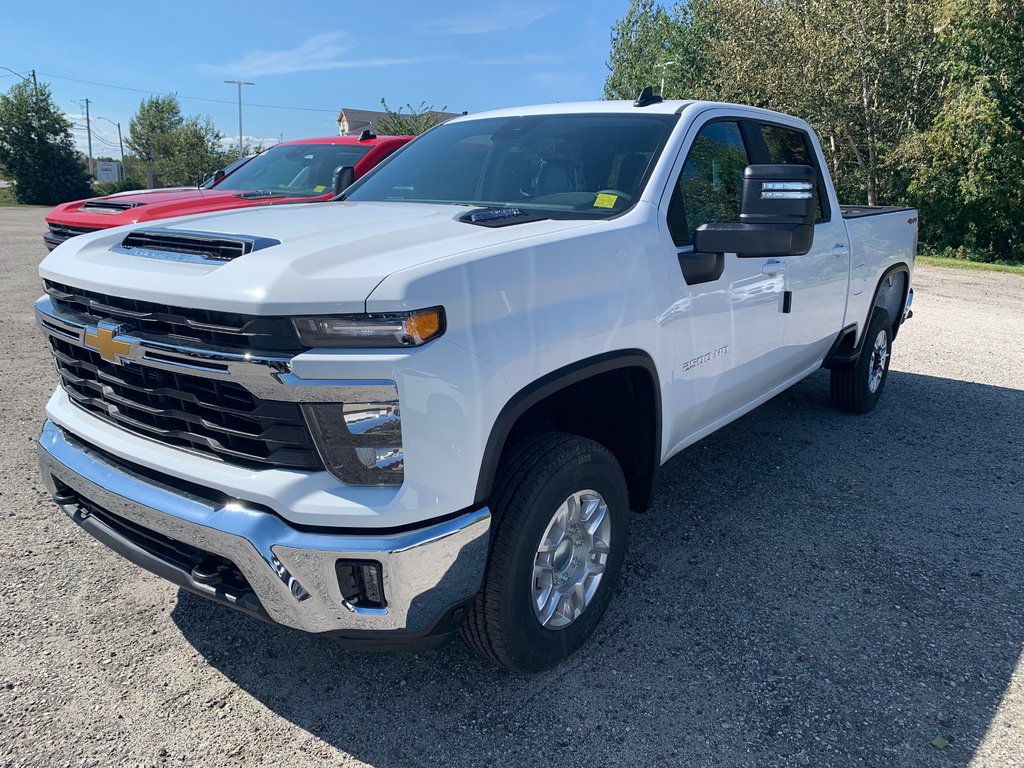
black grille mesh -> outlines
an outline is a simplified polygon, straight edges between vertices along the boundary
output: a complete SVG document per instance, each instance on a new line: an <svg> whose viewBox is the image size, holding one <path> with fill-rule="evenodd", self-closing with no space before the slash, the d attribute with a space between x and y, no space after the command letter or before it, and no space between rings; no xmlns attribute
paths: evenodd
<svg viewBox="0 0 1024 768"><path fill-rule="evenodd" d="M98 228L67 225L52 223L48 223L48 227L51 239L62 242L67 239L79 235L98 231Z"/></svg>
<svg viewBox="0 0 1024 768"><path fill-rule="evenodd" d="M164 370L132 363L118 364L105 361L94 351L51 336L50 344L63 387L73 402L91 413L122 428L170 444L233 463L260 468L277 467L304 469L323 469L298 403L260 400L238 384Z"/></svg>

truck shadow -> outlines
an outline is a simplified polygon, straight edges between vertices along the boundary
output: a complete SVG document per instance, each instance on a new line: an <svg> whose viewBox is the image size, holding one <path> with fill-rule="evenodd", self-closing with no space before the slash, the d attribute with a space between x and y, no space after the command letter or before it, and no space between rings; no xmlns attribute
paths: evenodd
<svg viewBox="0 0 1024 768"><path fill-rule="evenodd" d="M1023 540L1024 395L1021 391L893 371L880 406L867 418L839 414L829 406L827 374L819 373L673 459L662 471L653 510L635 518L623 586L592 643L562 668L534 677L508 675L475 658L460 642L419 655L349 653L324 640L261 624L182 592L172 616L187 640L216 668L267 707L328 743L374 766L437 764L494 765L797 765L873 764L967 766L984 740L989 747L1007 731L996 711L1019 664L1024 640L1024 571L1019 554ZM937 736L948 743L938 755Z"/></svg>

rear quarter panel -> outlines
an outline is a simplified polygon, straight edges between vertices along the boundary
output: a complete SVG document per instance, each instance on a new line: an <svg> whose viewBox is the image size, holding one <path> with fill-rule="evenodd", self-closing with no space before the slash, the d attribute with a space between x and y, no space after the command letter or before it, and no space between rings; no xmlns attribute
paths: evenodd
<svg viewBox="0 0 1024 768"><path fill-rule="evenodd" d="M918 214L916 210L908 209L845 220L851 248L851 266L850 291L845 324L855 323L857 327L857 342L866 327L875 297L875 291L883 275L898 264L906 265L911 283L914 269L918 232Z"/></svg>

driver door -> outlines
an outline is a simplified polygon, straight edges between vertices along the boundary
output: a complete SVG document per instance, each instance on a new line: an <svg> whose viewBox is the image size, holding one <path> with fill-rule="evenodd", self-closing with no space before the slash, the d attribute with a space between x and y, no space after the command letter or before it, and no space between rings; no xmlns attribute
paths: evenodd
<svg viewBox="0 0 1024 768"><path fill-rule="evenodd" d="M714 111L692 128L673 173L674 182L663 198L662 238L668 258L678 263L674 302L661 319L675 352L672 398L671 450L677 450L707 434L723 421L783 380L777 366L783 341L783 277L770 259L738 258L736 254L695 254L692 233L703 223L739 221L744 169L752 161L742 122L733 115L718 117Z"/></svg>

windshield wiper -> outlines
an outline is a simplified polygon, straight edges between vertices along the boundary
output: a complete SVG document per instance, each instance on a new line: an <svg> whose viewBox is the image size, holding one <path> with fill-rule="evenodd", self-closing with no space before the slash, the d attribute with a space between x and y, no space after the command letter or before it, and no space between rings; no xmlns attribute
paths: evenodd
<svg viewBox="0 0 1024 768"><path fill-rule="evenodd" d="M243 192L236 196L247 199L270 197L287 197L292 195L287 192L276 191L261 189L256 189Z"/></svg>

